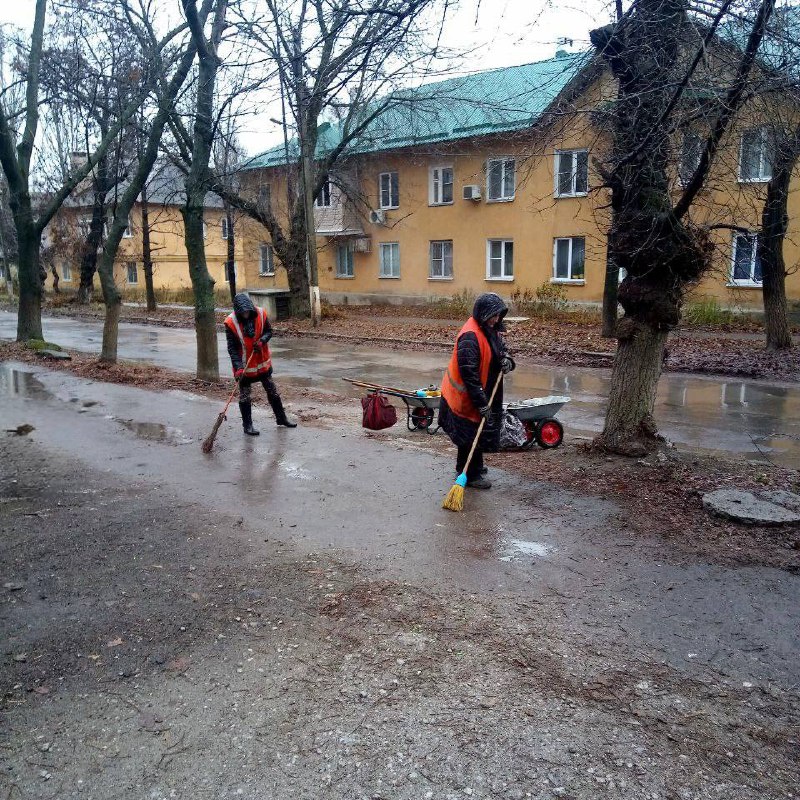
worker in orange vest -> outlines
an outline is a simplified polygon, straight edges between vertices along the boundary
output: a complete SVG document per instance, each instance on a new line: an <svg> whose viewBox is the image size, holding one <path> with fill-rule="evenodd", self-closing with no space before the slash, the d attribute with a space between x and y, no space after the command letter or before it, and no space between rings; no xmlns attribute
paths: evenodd
<svg viewBox="0 0 800 800"><path fill-rule="evenodd" d="M501 297L494 293L484 293L477 298L470 318L459 332L450 361L442 382L442 398L440 402L439 423L457 447L456 473L461 475L482 418L487 420L467 472L467 487L489 489L492 484L485 476L487 471L483 462L483 451L498 450L503 398L501 381L490 408L489 397L500 372L506 374L516 368L513 359L507 354L504 340L501 334L505 329L503 319L509 310Z"/></svg>
<svg viewBox="0 0 800 800"><path fill-rule="evenodd" d="M272 329L265 310L254 305L247 293L242 292L236 295L233 302L233 312L226 317L225 324L228 352L230 356L235 377L239 383L239 405L245 434L252 436L261 435L252 425L251 385L259 381L266 390L268 400L275 414L277 425L295 429L296 424L287 417L277 388L272 378L271 354L268 343L272 335Z"/></svg>

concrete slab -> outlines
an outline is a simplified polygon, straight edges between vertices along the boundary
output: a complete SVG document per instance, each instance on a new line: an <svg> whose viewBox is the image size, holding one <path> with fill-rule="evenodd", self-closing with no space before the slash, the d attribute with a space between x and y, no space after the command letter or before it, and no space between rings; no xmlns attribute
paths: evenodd
<svg viewBox="0 0 800 800"><path fill-rule="evenodd" d="M759 496L751 492L732 489L711 491L703 496L704 507L714 514L745 524L755 524L769 526L778 526L800 523L800 514L780 501L786 496L789 500L796 499L797 503L796 508L800 508L800 497L788 492L772 492Z"/></svg>

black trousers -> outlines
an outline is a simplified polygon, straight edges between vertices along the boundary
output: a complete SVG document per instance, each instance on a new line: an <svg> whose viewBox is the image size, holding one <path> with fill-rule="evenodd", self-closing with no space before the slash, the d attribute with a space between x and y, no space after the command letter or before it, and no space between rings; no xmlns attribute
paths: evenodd
<svg viewBox="0 0 800 800"><path fill-rule="evenodd" d="M266 392L268 400L272 406L276 401L280 403L280 396L276 385L272 378L272 372L267 374L253 378L241 378L239 385L239 403L250 403L252 398L252 386L256 383L261 383Z"/></svg>
<svg viewBox="0 0 800 800"><path fill-rule="evenodd" d="M481 477L481 473L484 465L483 458L483 451L479 445L475 450L467 472L467 480L473 480ZM464 469L472 444L457 447L457 453L456 470L459 475Z"/></svg>

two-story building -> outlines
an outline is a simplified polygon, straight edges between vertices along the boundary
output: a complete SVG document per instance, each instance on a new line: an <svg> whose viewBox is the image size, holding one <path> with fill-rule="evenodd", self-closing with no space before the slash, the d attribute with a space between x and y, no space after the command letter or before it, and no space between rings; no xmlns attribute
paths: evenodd
<svg viewBox="0 0 800 800"><path fill-rule="evenodd" d="M602 156L606 143L596 121L597 113L614 100L616 90L607 72L592 54L559 53L551 60L484 72L418 87L381 115L358 141L351 144L315 202L321 295L335 302L420 302L464 292L534 293L540 286L561 286L572 303L600 303L606 267L606 234L609 198L596 173L594 158ZM761 305L760 268L755 244L766 182L771 178L769 132L753 106L743 111L728 137L693 214L713 227L715 264L695 294L715 298L724 306L757 307ZM284 283L265 230L257 246L247 246L244 255L246 287L253 290ZM247 163L248 179L268 189L272 198L285 196L287 146L278 146ZM676 193L699 154L697 134L687 133L676 137L674 183ZM790 229L784 252L788 266L800 261L797 224L800 213L800 193L792 191L789 203ZM321 127L320 154L338 141L335 125ZM800 300L800 273L790 271L786 289L790 300Z"/></svg>

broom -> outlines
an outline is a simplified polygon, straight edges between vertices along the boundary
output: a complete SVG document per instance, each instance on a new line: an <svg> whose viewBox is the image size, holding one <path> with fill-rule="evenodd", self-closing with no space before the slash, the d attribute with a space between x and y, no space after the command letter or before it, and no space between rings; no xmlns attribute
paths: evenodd
<svg viewBox="0 0 800 800"><path fill-rule="evenodd" d="M452 511L459 511L463 510L464 498L464 490L467 483L467 471L482 432L486 422L485 416L480 423L462 473L457 478L454 484L443 501L442 508ZM501 370L498 375L490 397L488 405L491 407L494 398L504 373Z"/></svg>
<svg viewBox="0 0 800 800"><path fill-rule="evenodd" d="M235 394L238 390L239 386L239 380L235 380L236 384L228 399L223 411L219 414L210 434L202 443L202 453L209 453L212 451L216 435L222 424L226 419L226 414ZM255 352L255 348L253 348L244 368L246 370Z"/></svg>

